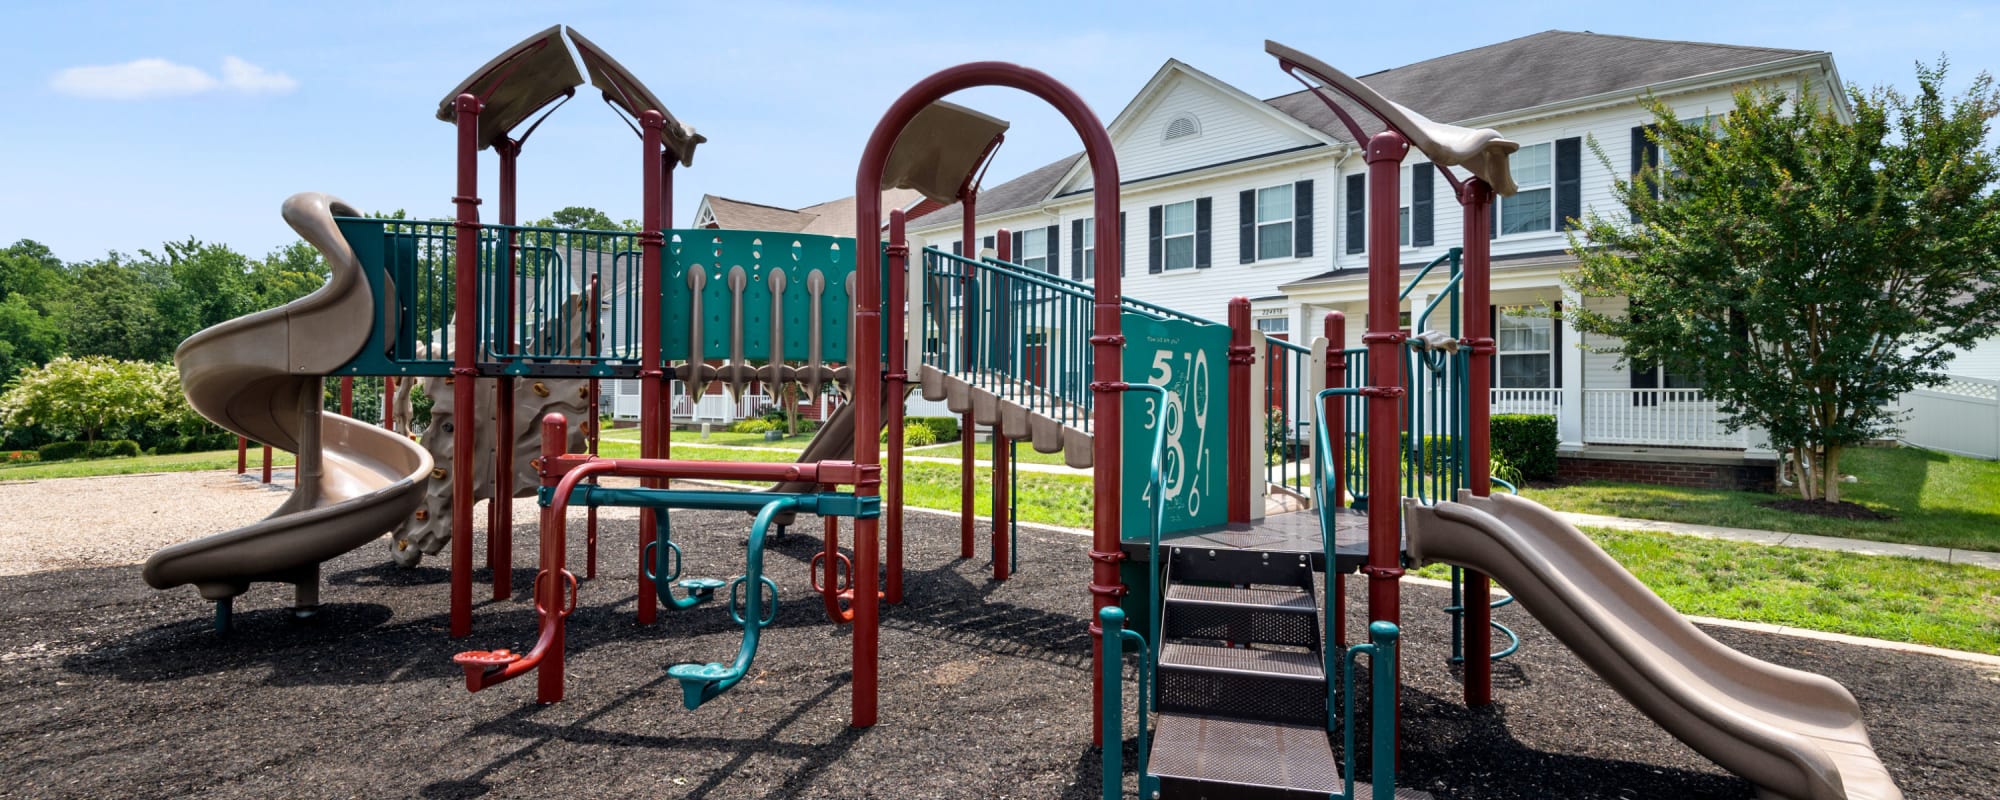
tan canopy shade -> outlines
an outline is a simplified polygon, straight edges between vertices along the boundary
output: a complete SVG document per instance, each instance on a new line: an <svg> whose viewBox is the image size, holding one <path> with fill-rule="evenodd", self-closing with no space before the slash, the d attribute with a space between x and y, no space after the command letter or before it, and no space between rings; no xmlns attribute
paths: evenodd
<svg viewBox="0 0 2000 800"><path fill-rule="evenodd" d="M600 89L615 104L635 117L647 109L659 110L667 119L664 142L684 164L691 164L694 147L706 139L673 116L647 88L602 50L573 30L558 24L538 33L498 55L459 84L440 101L436 116L440 121L455 122L454 100L466 92L484 98L485 106L479 117L478 143L483 150L508 135L524 121L584 84L584 72L577 67L579 57L590 74L590 83Z"/></svg>
<svg viewBox="0 0 2000 800"><path fill-rule="evenodd" d="M1521 147L1518 143L1504 138L1498 131L1488 128L1473 129L1435 122L1416 112L1387 99L1367 85L1305 53L1267 39L1266 48L1268 53L1364 108L1387 126L1400 132L1434 163L1446 166L1463 166L1490 185L1498 195L1513 195L1517 189L1509 168L1509 156Z"/></svg>
<svg viewBox="0 0 2000 800"><path fill-rule="evenodd" d="M920 111L903 130L885 163L882 185L886 187L913 189L939 203L950 203L960 199L959 194L999 142L1010 123L974 110L938 100Z"/></svg>
<svg viewBox="0 0 2000 800"><path fill-rule="evenodd" d="M580 56L589 75L591 84L601 90L607 99L635 118L647 110L657 110L664 116L666 125L663 131L663 144L686 166L691 166L696 146L706 141L705 137L695 132L694 128L679 121L654 94L613 58L572 28L568 33Z"/></svg>

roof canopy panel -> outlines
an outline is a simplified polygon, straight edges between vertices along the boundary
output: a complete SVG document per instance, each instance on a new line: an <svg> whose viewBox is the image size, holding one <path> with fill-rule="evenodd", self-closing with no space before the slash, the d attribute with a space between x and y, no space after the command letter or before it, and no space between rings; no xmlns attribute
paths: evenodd
<svg viewBox="0 0 2000 800"><path fill-rule="evenodd" d="M448 92L438 104L437 120L455 122L454 99L468 93L481 97L485 103L478 122L478 144L484 150L511 134L523 122L585 84L584 69L589 71L590 84L599 88L610 102L635 118L646 110L658 110L667 120L664 143L683 164L691 165L694 147L706 139L671 114L651 91L597 46L572 29L557 25L540 32L498 55Z"/></svg>
<svg viewBox="0 0 2000 800"><path fill-rule="evenodd" d="M971 109L938 100L924 108L905 126L884 165L883 187L913 189L938 203L954 202L999 142L1009 123Z"/></svg>
<svg viewBox="0 0 2000 800"><path fill-rule="evenodd" d="M1509 157L1520 145L1503 137L1498 131L1488 128L1475 129L1435 122L1386 98L1372 88L1313 57L1267 39L1266 52L1331 91L1317 93L1359 127L1362 139L1387 128L1400 132L1432 162L1444 166L1464 166L1504 197L1517 191L1509 167Z"/></svg>

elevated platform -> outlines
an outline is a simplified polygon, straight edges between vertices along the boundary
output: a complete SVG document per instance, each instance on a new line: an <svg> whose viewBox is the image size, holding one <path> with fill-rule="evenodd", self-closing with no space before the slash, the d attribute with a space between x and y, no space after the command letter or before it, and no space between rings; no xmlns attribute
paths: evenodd
<svg viewBox="0 0 2000 800"><path fill-rule="evenodd" d="M1315 571L1326 571L1318 512L1303 510L1273 515L1248 523L1233 523L1165 534L1162 538L1162 546L1173 548L1245 552L1306 557ZM1343 508L1335 511L1335 572L1353 572L1365 564L1368 557L1368 525L1365 513ZM1150 543L1143 539L1125 539L1120 543L1127 558L1136 561L1151 561Z"/></svg>

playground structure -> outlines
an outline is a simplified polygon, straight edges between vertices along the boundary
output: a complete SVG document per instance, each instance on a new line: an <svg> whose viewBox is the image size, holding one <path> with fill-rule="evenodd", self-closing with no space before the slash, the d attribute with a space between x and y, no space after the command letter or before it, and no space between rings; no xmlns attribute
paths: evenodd
<svg viewBox="0 0 2000 800"><path fill-rule="evenodd" d="M1012 571L1009 454L1019 440L1093 471L1093 733L1103 745L1105 796L1122 793L1122 651L1140 653L1140 796L1392 797L1420 795L1396 788L1399 585L1405 567L1430 557L1464 569L1461 636L1467 705L1491 704L1492 604L1484 568L1497 572L1526 607L1642 711L1773 798L1899 798L1873 753L1850 695L1832 682L1749 660L1706 639L1575 532L1526 500L1492 497L1488 463L1488 215L1493 195L1513 192L1506 158L1517 146L1496 132L1435 124L1307 55L1271 42L1266 48L1341 118L1368 162L1369 333L1348 349L1337 316L1310 348L1263 338L1238 301L1223 323L1121 296L1117 161L1105 128L1074 92L1043 73L994 61L955 66L920 81L892 104L870 137L856 174L856 231L886 243L772 232L668 229L673 173L703 140L588 39L556 26L503 53L446 96L437 115L458 130L457 221L374 220L319 194L288 200L286 219L327 256L334 278L312 297L196 334L177 354L194 407L231 430L299 453L299 491L265 523L163 550L146 568L155 587L195 583L226 620L228 600L254 579L316 585L317 564L410 520L429 480L451 482L451 634L471 633L472 507L490 450L492 497L514 495L514 447L481 444L479 425L434 423L435 450L318 408L321 375L381 375L449 384L452 408L474 408L482 381L499 397L579 379L594 417L596 379L637 378L642 385L641 458L606 459L582 452L566 414L543 415L533 473L542 508L533 649L464 651L455 658L473 692L534 672L540 703L563 699L564 631L581 586L568 567L568 508L639 507L638 622L721 602L744 636L730 660L670 667L690 710L726 692L748 672L779 598L762 565L768 532L801 511L824 518L825 549L809 568L829 618L852 627L852 725L877 723L879 613L902 598L902 398L917 390L994 432L994 578ZM1019 267L1003 230L992 258L909 250L900 211L882 220L880 190L895 185L963 205L969 255L978 179L1007 124L941 101L963 88L1015 87L1050 102L1080 134L1092 174L1097 258L1091 283ZM584 83L584 75L641 135L643 210L640 233L530 228L514 224L514 161L536 124ZM674 378L688 387L796 384L849 398L796 463L709 462L670 458L667 393ZM1399 167L1415 146L1458 191L1465 244L1405 280L1394 243ZM743 573L727 580L681 576L681 551L698 540L672 526L675 508L751 512ZM479 222L477 152L499 151L499 223ZM488 544L496 596L509 596L510 528L499 501ZM1368 578L1368 641L1347 642L1345 573ZM1314 420L1306 459L1265 435L1271 417ZM1438 268L1447 288L1400 330L1400 301ZM972 557L973 448L966 447L961 557ZM764 481L763 492L673 487L675 479ZM1355 677L1369 661L1371 720L1357 718ZM598 287L635 294L609 321L598 307ZM496 403L495 431L519 431L516 403ZM1266 515L1269 495L1286 493L1310 509ZM839 518L853 519L852 557L839 548ZM1365 727L1372 786L1356 782ZM640 479L637 489L596 485L612 476Z"/></svg>

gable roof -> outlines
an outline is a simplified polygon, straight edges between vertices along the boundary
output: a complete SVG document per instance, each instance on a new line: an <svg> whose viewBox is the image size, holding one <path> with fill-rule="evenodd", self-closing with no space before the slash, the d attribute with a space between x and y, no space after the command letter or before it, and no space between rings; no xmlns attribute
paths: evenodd
<svg viewBox="0 0 2000 800"><path fill-rule="evenodd" d="M1824 52L1640 38L1584 32L1552 30L1357 77L1360 81L1394 101L1440 122L1458 122L1565 101L1624 91L1636 93L1655 84L1806 56ZM1348 140L1348 132L1331 111L1308 91L1302 90L1265 101L1323 132Z"/></svg>
<svg viewBox="0 0 2000 800"><path fill-rule="evenodd" d="M1583 32L1552 30L1360 76L1359 80L1394 101L1439 122L1454 123L1571 100L1626 91L1636 94L1651 85L1808 56L1826 56L1826 52L1654 39ZM1049 197L1082 155L1078 152L985 191L979 199L979 216L985 217L1036 205ZM1301 90L1261 102L1343 143L1351 138L1336 116L1313 93ZM956 223L960 218L957 204L909 222L913 229ZM1154 78L1159 81L1177 61L1170 60ZM1143 91L1113 123L1146 97Z"/></svg>
<svg viewBox="0 0 2000 800"><path fill-rule="evenodd" d="M851 196L794 210L743 201L712 195L704 195L702 202L708 209L719 229L791 232L850 237L854 235L854 200ZM922 199L920 193L911 189L888 189L881 194L884 208L909 208Z"/></svg>

